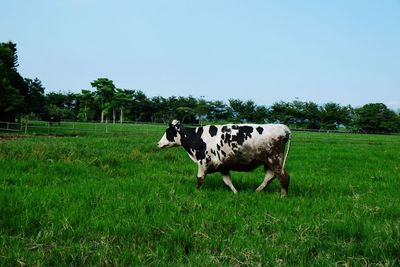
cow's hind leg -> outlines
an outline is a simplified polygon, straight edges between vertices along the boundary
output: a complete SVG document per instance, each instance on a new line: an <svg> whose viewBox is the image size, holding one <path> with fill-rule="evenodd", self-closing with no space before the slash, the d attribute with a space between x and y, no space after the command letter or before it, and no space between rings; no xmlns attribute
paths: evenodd
<svg viewBox="0 0 400 267"><path fill-rule="evenodd" d="M222 172L224 173L220 173L222 174L224 183L225 183L236 195L237 191L233 185L231 177L229 172Z"/></svg>
<svg viewBox="0 0 400 267"><path fill-rule="evenodd" d="M265 166L266 171L264 179L260 186L256 189L256 192L260 192L261 191L273 181L275 177L274 172L266 167Z"/></svg>
<svg viewBox="0 0 400 267"><path fill-rule="evenodd" d="M290 181L290 177L288 173L283 169L282 169L280 173L279 177L281 188L281 195L283 196L287 196L288 192L289 183Z"/></svg>

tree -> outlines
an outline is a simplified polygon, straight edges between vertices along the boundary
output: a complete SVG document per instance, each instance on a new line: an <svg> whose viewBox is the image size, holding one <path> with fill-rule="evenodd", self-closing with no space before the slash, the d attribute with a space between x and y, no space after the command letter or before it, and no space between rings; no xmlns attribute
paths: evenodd
<svg viewBox="0 0 400 267"><path fill-rule="evenodd" d="M331 130L336 129L341 125L345 125L344 126L348 125L351 121L352 110L350 106L340 106L340 105L336 103L330 102L331 103L327 103L320 107L320 115L321 127L325 129Z"/></svg>
<svg viewBox="0 0 400 267"><path fill-rule="evenodd" d="M273 123L281 123L288 124L293 121L292 118L291 111L291 107L289 103L282 101L278 102L276 102L270 107L268 116Z"/></svg>
<svg viewBox="0 0 400 267"><path fill-rule="evenodd" d="M103 124L105 116L108 120L108 116L110 113L110 109L112 109L111 101L115 93L115 87L113 81L108 79L109 78L99 78L91 82L91 86L97 90L96 95L96 99L99 104L101 111L101 121Z"/></svg>
<svg viewBox="0 0 400 267"><path fill-rule="evenodd" d="M117 89L114 95L112 100L112 104L114 108L113 117L113 123L115 123L115 110L119 110L120 112L120 120L119 118L120 123L122 123L124 119L123 117L126 110L129 106L129 104L133 102L135 97L135 90Z"/></svg>
<svg viewBox="0 0 400 267"><path fill-rule="evenodd" d="M132 100L132 105L130 109L130 116L132 120L139 121L150 121L154 110L151 104L151 102L147 97L144 92L140 90L135 90L132 96L133 102Z"/></svg>
<svg viewBox="0 0 400 267"><path fill-rule="evenodd" d="M207 118L209 121L218 122L227 122L232 120L233 114L232 108L226 104L221 101L212 101L208 102L208 111Z"/></svg>
<svg viewBox="0 0 400 267"><path fill-rule="evenodd" d="M58 121L67 119L71 120L75 120L77 115L75 111L77 104L77 98L76 94L70 93L65 94L61 92L49 92L45 97L45 107L41 115L42 119L49 121Z"/></svg>
<svg viewBox="0 0 400 267"><path fill-rule="evenodd" d="M300 100L295 100L291 103L289 103L289 113L293 124L294 123L297 129L298 128L304 127L306 119L305 110L305 102L299 101Z"/></svg>
<svg viewBox="0 0 400 267"><path fill-rule="evenodd" d="M177 98L176 103L177 107L176 111L177 115L181 117L182 119L181 121L183 122L183 118L184 119L186 123L195 123L197 122L196 113L199 103L200 100L197 99L192 96L184 97L183 98L182 96ZM208 102L204 103L208 106Z"/></svg>
<svg viewBox="0 0 400 267"><path fill-rule="evenodd" d="M151 98L150 102L152 103L153 108L151 116L151 121L154 122L160 122L167 123L171 121L168 112L168 106L167 99L163 97L159 96L158 96Z"/></svg>
<svg viewBox="0 0 400 267"><path fill-rule="evenodd" d="M393 111L387 108L387 106L382 103L371 103L365 105L362 107L355 109L355 116L354 125L357 130L367 133L383 133L398 132L400 129L400 120L398 115Z"/></svg>
<svg viewBox="0 0 400 267"><path fill-rule="evenodd" d="M27 113L27 106L25 102L25 97L28 93L28 87L25 81L17 71L18 63L16 44L9 42L7 43L0 43L0 120L13 121L17 117L20 119L21 114Z"/></svg>
<svg viewBox="0 0 400 267"><path fill-rule="evenodd" d="M203 99L200 99L198 102L196 109L195 108L199 122L200 125L202 125L204 120L205 120L207 115L209 111L209 107L207 101Z"/></svg>
<svg viewBox="0 0 400 267"><path fill-rule="evenodd" d="M77 114L77 119L81 121L88 121L88 116L90 109L91 105L92 107L94 103L94 95L91 91L82 89L84 90L81 90L81 94L79 94L77 98L79 103L78 105L79 107L78 116Z"/></svg>
<svg viewBox="0 0 400 267"><path fill-rule="evenodd" d="M233 111L233 118L235 122L241 122L239 123L248 122L253 122L254 120L254 115L256 107L256 106L253 100L244 101L237 99L229 99L229 104Z"/></svg>
<svg viewBox="0 0 400 267"><path fill-rule="evenodd" d="M313 102L305 102L304 105L304 114L305 118L304 125L307 129L320 129L320 112L319 108L317 104Z"/></svg>
<svg viewBox="0 0 400 267"><path fill-rule="evenodd" d="M45 104L44 88L41 82L37 77L33 80L26 78L25 81L27 85L28 90L25 99L25 103L27 107L27 112L39 115L43 114L43 112Z"/></svg>
<svg viewBox="0 0 400 267"><path fill-rule="evenodd" d="M184 106L180 107L178 107L176 111L180 117L181 118L179 118L182 123L184 123L186 118L195 114L195 112L192 108Z"/></svg>

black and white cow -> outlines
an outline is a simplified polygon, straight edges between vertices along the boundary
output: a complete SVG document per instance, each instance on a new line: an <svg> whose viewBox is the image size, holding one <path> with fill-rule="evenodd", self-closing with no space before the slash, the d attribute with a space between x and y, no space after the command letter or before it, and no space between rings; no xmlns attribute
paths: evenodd
<svg viewBox="0 0 400 267"><path fill-rule="evenodd" d="M280 124L261 124L263 125L249 124L208 125L206 126L193 128L185 127L175 120L170 124L162 138L158 143L158 148L163 148L182 145L191 159L198 164L198 171L197 178L198 188L200 188L204 182L206 174L217 172L221 173L225 184L235 193L237 192L231 181L230 171L242 171L249 172L262 165L264 166L265 172L265 177L262 183L256 190L258 192L264 189L275 177L279 177L282 195L287 195L288 188L290 177L284 168L288 152L290 147L291 131L286 125ZM284 153L286 143L288 143L286 154Z"/></svg>

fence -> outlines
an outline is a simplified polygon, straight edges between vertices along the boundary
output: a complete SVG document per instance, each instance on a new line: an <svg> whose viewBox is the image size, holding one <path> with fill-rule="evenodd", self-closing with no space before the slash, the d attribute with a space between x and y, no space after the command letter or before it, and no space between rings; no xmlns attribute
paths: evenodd
<svg viewBox="0 0 400 267"><path fill-rule="evenodd" d="M0 121L0 131L21 133L26 134L34 133L43 134L55 134L78 133L103 133L107 134L112 133L137 133L138 131L150 133L151 132L160 132L166 129L166 124L157 123L139 122L110 123L90 122L70 122L66 121L58 122L36 121L20 122L22 123L8 122ZM354 134L357 132L346 131L345 129L339 130L326 130L296 129L290 128L294 132L306 132L321 133L344 134ZM364 134L360 132L356 134ZM398 134L390 134L393 135L400 135Z"/></svg>
<svg viewBox="0 0 400 267"><path fill-rule="evenodd" d="M142 132L161 131L167 127L163 124L135 123L125 123L121 124L90 122L58 122L36 121L22 122L20 123L0 121L0 131L11 132L26 134L36 133L39 134L48 134L85 133L103 133L107 134L114 133L132 133L140 131Z"/></svg>

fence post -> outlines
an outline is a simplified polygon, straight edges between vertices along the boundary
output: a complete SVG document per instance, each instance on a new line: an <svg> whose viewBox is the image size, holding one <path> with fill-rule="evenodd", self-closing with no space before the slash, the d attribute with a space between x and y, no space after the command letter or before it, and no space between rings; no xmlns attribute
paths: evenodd
<svg viewBox="0 0 400 267"><path fill-rule="evenodd" d="M7 122L7 130L9 130L9 122Z"/></svg>
<svg viewBox="0 0 400 267"><path fill-rule="evenodd" d="M28 126L28 118L26 118L25 121L25 134L27 134Z"/></svg>
<svg viewBox="0 0 400 267"><path fill-rule="evenodd" d="M50 122L48 122L48 134L50 134Z"/></svg>
<svg viewBox="0 0 400 267"><path fill-rule="evenodd" d="M106 119L106 133L108 133L108 123Z"/></svg>

